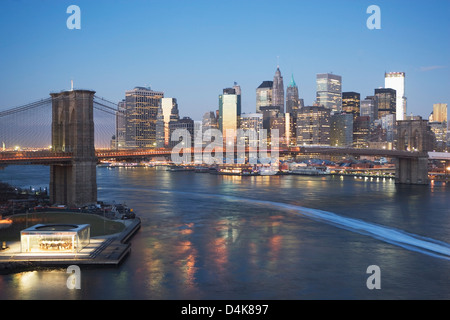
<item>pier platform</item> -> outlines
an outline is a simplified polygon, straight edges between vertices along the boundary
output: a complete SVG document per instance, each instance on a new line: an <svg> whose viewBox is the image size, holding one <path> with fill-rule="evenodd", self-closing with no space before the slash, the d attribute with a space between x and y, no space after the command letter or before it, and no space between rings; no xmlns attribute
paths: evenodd
<svg viewBox="0 0 450 320"><path fill-rule="evenodd" d="M4 250L0 250L0 274L14 273L23 270L41 267L59 267L72 265L85 266L117 266L124 260L131 250L131 245L128 241L140 228L141 222L138 218L123 221L126 226L121 233L105 236L94 237L90 239L90 243L78 253L22 253L20 241L8 243L8 248Z"/></svg>

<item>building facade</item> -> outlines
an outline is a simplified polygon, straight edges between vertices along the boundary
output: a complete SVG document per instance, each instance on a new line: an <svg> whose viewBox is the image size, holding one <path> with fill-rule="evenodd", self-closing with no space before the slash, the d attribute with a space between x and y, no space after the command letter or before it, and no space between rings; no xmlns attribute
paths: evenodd
<svg viewBox="0 0 450 320"><path fill-rule="evenodd" d="M227 130L235 137L237 130L239 126L241 111L241 95L236 93L236 88L227 88L223 90L223 94L219 95L219 117L218 121L219 125L219 129L222 133L225 142L228 135Z"/></svg>
<svg viewBox="0 0 450 320"><path fill-rule="evenodd" d="M306 106L299 110L297 118L297 145L330 145L330 109L323 106Z"/></svg>
<svg viewBox="0 0 450 320"><path fill-rule="evenodd" d="M405 96L405 72L390 72L385 74L385 88L390 88L396 90L396 119L400 121L405 120L406 114L407 100Z"/></svg>
<svg viewBox="0 0 450 320"><path fill-rule="evenodd" d="M370 117L370 121L372 122L378 119L378 109L377 98L374 96L369 96L362 100L361 99L360 106L360 116L368 116Z"/></svg>
<svg viewBox="0 0 450 320"><path fill-rule="evenodd" d="M342 76L326 73L324 74L317 74L316 79L317 90L316 91L316 98L317 104L323 106L333 112L342 112Z"/></svg>
<svg viewBox="0 0 450 320"><path fill-rule="evenodd" d="M395 89L387 88L377 88L379 89L375 89L375 96L377 100L378 114L378 119L380 119L384 116L388 114L396 114L396 101L397 97Z"/></svg>
<svg viewBox="0 0 450 320"><path fill-rule="evenodd" d="M168 147L170 143L170 132L169 123L175 121L179 119L177 99L173 98L161 98L161 105L158 110L156 130L157 147L160 148Z"/></svg>
<svg viewBox="0 0 450 320"><path fill-rule="evenodd" d="M330 120L330 145L340 147L351 147L353 142L353 114L349 113L343 113L331 115Z"/></svg>
<svg viewBox="0 0 450 320"><path fill-rule="evenodd" d="M273 86L272 91L273 97L272 102L272 106L278 106L280 109L280 113L284 113L285 108L284 107L284 89L283 78L280 70L278 65L273 80Z"/></svg>
<svg viewBox="0 0 450 320"><path fill-rule="evenodd" d="M263 81L260 86L256 89L256 112L259 113L261 112L261 107L267 107L272 106L273 96L273 81Z"/></svg>
<svg viewBox="0 0 450 320"><path fill-rule="evenodd" d="M300 106L299 93L298 87L295 82L292 74L291 80L286 90L286 113L296 114L294 113L298 112L298 110Z"/></svg>
<svg viewBox="0 0 450 320"><path fill-rule="evenodd" d="M360 93L354 92L343 92L342 95L342 111L346 113L351 114L355 117L360 115Z"/></svg>
<svg viewBox="0 0 450 320"><path fill-rule="evenodd" d="M151 90L149 87L136 87L132 90L126 91L126 96L125 100L126 106L126 127L125 146L128 148L147 148L156 147L156 125L158 112L164 93Z"/></svg>

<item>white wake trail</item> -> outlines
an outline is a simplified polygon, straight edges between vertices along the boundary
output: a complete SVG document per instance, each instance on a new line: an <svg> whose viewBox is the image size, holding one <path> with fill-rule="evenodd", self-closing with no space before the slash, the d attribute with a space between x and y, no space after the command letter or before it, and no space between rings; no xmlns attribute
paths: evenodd
<svg viewBox="0 0 450 320"><path fill-rule="evenodd" d="M197 197L211 197L240 202L245 202L257 205L261 205L273 207L285 211L294 212L298 215L331 225L360 234L370 236L379 240L402 247L406 249L442 259L450 260L450 244L445 242L414 234L401 230L338 215L331 212L278 202L265 200L260 200L234 196L218 194L203 193L179 191L155 189L116 188L121 190L145 191L152 192L182 194Z"/></svg>

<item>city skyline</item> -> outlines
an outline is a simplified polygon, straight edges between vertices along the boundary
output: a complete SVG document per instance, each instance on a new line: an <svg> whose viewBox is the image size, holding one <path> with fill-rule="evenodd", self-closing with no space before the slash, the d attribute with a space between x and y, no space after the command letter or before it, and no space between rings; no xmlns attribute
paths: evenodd
<svg viewBox="0 0 450 320"><path fill-rule="evenodd" d="M177 98L180 114L200 121L204 113L218 109L218 96L223 89L236 81L242 88L242 113L255 113L256 88L263 81L272 79L278 63L283 77L294 76L305 106L313 104L316 96L315 79L318 73L332 73L342 76L342 92L358 92L363 97L373 95L374 89L384 87L384 73L389 72L405 72L408 103L407 115L413 114L428 118L435 103L448 103L450 81L449 44L442 41L442 36L448 33L450 26L445 14L450 6L448 2L438 2L417 11L405 1L389 2L380 0L376 4L381 8L381 30L369 30L365 24L370 15L365 10L373 3L362 1L357 4L349 1L327 2L325 6L298 1L263 2L264 6L256 6L249 2L225 4L196 1L188 4L177 1L158 3L138 1L131 6L124 1L110 2L64 1L40 3L6 1L0 14L2 23L0 48L4 57L0 62L5 75L0 81L2 110L47 97L50 92L69 89L71 79L76 87L95 90L97 94L118 103L124 98L125 92L137 86L150 86L152 90L164 92L164 96ZM70 30L66 28L67 6L75 4L81 8L81 30ZM281 31L280 36L273 40L275 44L261 49L261 40ZM160 12L149 19L141 12ZM229 13L233 7L234 17L218 12ZM274 22L272 16L284 17Z"/></svg>

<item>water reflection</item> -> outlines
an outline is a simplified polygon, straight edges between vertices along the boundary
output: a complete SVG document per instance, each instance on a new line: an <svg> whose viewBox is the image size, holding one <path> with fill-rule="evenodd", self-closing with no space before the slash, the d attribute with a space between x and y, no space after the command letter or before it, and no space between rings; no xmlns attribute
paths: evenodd
<svg viewBox="0 0 450 320"><path fill-rule="evenodd" d="M395 185L392 180L380 182L342 177L273 176L263 177L239 177L179 172L172 173L143 168L98 171L99 200L126 202L142 217L142 228L132 240L132 252L120 268L82 270L82 291L70 291L65 287L67 276L63 269L55 272L39 271L0 277L0 297L12 299L60 298L65 299L239 299L384 298L450 298L449 262L406 250L357 233L339 229L292 213L289 207L268 206L265 201L335 212L341 216L393 227L450 242L450 225L448 187L425 188ZM365 285L367 267L370 263L380 265L384 274L383 290L378 292L368 291ZM261 203L240 200L255 199Z"/></svg>

